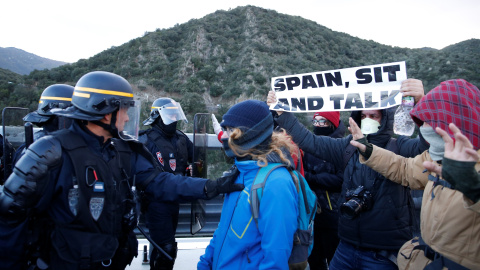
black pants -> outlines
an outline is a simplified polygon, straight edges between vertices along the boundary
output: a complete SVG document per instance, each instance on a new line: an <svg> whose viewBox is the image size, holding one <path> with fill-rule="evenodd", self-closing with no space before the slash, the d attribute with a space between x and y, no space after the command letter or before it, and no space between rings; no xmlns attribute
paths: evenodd
<svg viewBox="0 0 480 270"><path fill-rule="evenodd" d="M311 254L308 259L308 262L311 270L324 270L328 269L328 265L333 257L336 249L339 243L338 233L338 229L330 229L320 228L315 225L314 238L314 245Z"/></svg>
<svg viewBox="0 0 480 270"><path fill-rule="evenodd" d="M146 214L146 224L149 229L149 233L153 241L161 247L173 258L175 258L177 251L175 239L175 233L177 228L179 212L179 203L154 202L150 202ZM151 256L151 261L157 260L156 267L151 269L173 269L174 261L164 258L163 254L155 249L154 249ZM162 268L158 268L160 263Z"/></svg>

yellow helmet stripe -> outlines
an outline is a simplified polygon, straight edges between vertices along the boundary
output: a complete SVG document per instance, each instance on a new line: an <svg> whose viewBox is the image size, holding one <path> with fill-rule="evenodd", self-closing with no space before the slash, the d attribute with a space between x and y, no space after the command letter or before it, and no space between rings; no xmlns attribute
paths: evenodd
<svg viewBox="0 0 480 270"><path fill-rule="evenodd" d="M71 101L72 99L73 98L61 97L55 97L45 96L41 96L41 98L39 99L44 100L56 100Z"/></svg>
<svg viewBox="0 0 480 270"><path fill-rule="evenodd" d="M74 91L73 96L76 96L86 98L90 98L90 94L86 93L83 93L75 92Z"/></svg>
<svg viewBox="0 0 480 270"><path fill-rule="evenodd" d="M133 93L128 93L116 91L99 89L83 87L75 87L75 90L74 95L77 90L87 92L97 93L101 94L112 95L123 96L128 97L132 97L133 99Z"/></svg>
<svg viewBox="0 0 480 270"><path fill-rule="evenodd" d="M179 107L165 107L165 109L176 109ZM158 109L163 107L151 107L151 109Z"/></svg>

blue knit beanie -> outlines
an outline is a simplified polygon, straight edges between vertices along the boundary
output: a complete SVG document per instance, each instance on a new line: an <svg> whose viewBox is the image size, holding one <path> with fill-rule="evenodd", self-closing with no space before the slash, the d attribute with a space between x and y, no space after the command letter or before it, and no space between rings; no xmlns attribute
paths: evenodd
<svg viewBox="0 0 480 270"><path fill-rule="evenodd" d="M273 132L273 118L266 103L256 100L248 100L238 103L231 107L223 117L223 121L220 125L224 127L240 128L244 132L241 138L234 141L235 144L239 146L244 150L253 148L270 138Z"/></svg>

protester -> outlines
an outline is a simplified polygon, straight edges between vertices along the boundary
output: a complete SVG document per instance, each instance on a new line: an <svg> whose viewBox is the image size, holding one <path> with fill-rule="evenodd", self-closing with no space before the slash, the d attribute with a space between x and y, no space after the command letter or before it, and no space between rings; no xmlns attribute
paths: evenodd
<svg viewBox="0 0 480 270"><path fill-rule="evenodd" d="M57 131L34 142L16 164L13 172L7 180L0 194L0 268L5 269L47 268L52 269L124 269L137 254L138 244L133 230L137 224L136 197L137 188L152 200L175 201L180 199L211 198L220 193L241 190L243 186L232 184L233 177L220 178L216 181L175 175L159 171L152 156L134 136L138 126L128 125L129 120L138 120L138 109L131 86L123 77L107 72L95 71L82 76L76 84L72 99L72 106L53 114L76 119L70 128Z"/></svg>
<svg viewBox="0 0 480 270"><path fill-rule="evenodd" d="M349 146L352 136L336 139L323 136L316 136L310 132L290 113L284 113L278 111L277 123L287 131L303 151L310 153L321 159L330 161L337 168L345 168L340 202L339 235L340 241L329 268L333 270L342 269L397 269L395 256L403 243L412 237L413 229L411 196L408 189L390 181L385 181L384 177L366 166L359 163L359 155L357 151L350 151ZM384 109L382 110L371 110L355 111L350 115L362 129L370 142L379 147L391 149L403 156L412 157L422 152L428 148L428 143L421 138L412 139L400 135L396 140L392 139L393 131L393 109ZM422 82L415 79L408 79L402 82L401 91L404 95L412 96L418 101L424 94ZM270 91L267 101L269 105L276 104L275 92ZM345 165L344 158L350 154L352 154Z"/></svg>
<svg viewBox="0 0 480 270"><path fill-rule="evenodd" d="M290 140L293 147L291 153L290 153L293 160L295 169L303 176L304 176L304 172L303 157L304 154L302 150L298 148L298 146L291 140ZM223 132L220 125L217 120L214 114L212 114L212 122L214 130L215 133L219 141L222 143L221 136L222 138ZM274 131L278 126L274 120ZM272 113L273 115L277 115L276 114L273 110Z"/></svg>
<svg viewBox="0 0 480 270"><path fill-rule="evenodd" d="M441 179L434 169L431 174L424 172L424 162L429 169L434 164L443 163L446 150L451 148L451 141L447 140L447 146L443 143L446 137L442 130L447 130L448 123L453 123L448 134L452 137L461 131L471 142L475 150L479 151L480 147L480 92L477 87L462 79L456 79L443 82L428 93L410 113L413 119L420 128L420 132L430 144L429 150L413 158L404 158L371 144L368 139L365 141L358 127L350 120L352 133L355 139L359 140L363 143L352 141L351 144L359 148L364 157L360 158L362 162L391 180L395 182L414 189L424 189L421 212L421 233L420 246L418 239L406 242L400 251L398 256L400 269L422 269L427 265L427 269L441 269L445 266L449 269L480 269L480 227L478 211L478 204L480 187L477 178L467 179L459 174L459 180L455 177L450 177L450 183ZM480 169L480 164L476 163L476 170ZM465 144L463 139L460 143Z"/></svg>
<svg viewBox="0 0 480 270"><path fill-rule="evenodd" d="M328 265L332 259L339 241L338 234L338 220L339 216L338 209L338 202L343 181L343 169L337 168L329 161L320 159L309 153L305 153L303 160L305 171L305 177L311 189L315 191L321 209L321 213L315 216L314 231L314 245L308 261L311 270L322 269L328 269ZM332 138L344 138L346 127L340 119L340 112L316 112L313 117L313 134L320 136L328 136Z"/></svg>
<svg viewBox="0 0 480 270"><path fill-rule="evenodd" d="M177 129L177 121L187 121L187 120L180 104L171 98L162 97L155 100L151 107L151 112L149 118L144 121L143 124L152 127L140 133L139 141L145 144L150 153L155 157L159 165L164 171L178 175L187 175L189 167L193 159L193 144L185 134ZM172 270L177 254L177 243L175 239L175 235L178 223L179 211L179 202L172 202L148 201L148 198L144 198L144 203L146 210L145 220L151 237L173 260L169 259L161 252L154 248L150 257L150 265L152 270Z"/></svg>
<svg viewBox="0 0 480 270"><path fill-rule="evenodd" d="M234 183L245 185L245 189L240 192L233 192L225 196L220 223L198 264L197 269L289 269L288 261L293 245L293 236L297 228L298 207L297 202L297 191L291 176L285 167L276 168L267 178L259 210L258 224L252 220L250 193L253 181L260 168L272 162L284 163L291 167L293 163L289 155L292 145L284 132L273 132L273 119L268 107L264 102L253 100L246 100L231 107L223 117L221 124L223 130L222 141L225 152L229 157L235 158L235 165L240 173Z"/></svg>
<svg viewBox="0 0 480 270"><path fill-rule="evenodd" d="M480 175L475 167L480 160L479 152L475 151L473 146L470 142L452 122L449 126L455 138L455 142L450 137L447 132L438 127L436 128L436 132L441 136L445 143L445 153L441 166L433 161L424 161L423 166L428 170L434 172L441 177L442 177L456 189L465 195L464 200L468 207L474 211L480 212L479 206L480 196Z"/></svg>

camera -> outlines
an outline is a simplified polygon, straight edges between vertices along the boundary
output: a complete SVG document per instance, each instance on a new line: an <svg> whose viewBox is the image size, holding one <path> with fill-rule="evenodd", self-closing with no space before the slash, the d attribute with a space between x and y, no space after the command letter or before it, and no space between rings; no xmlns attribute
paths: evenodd
<svg viewBox="0 0 480 270"><path fill-rule="evenodd" d="M362 186L358 186L355 190L347 190L346 195L346 202L342 204L340 208L340 212L344 218L352 219L354 218L362 211L366 211L371 209L373 203L372 194Z"/></svg>

